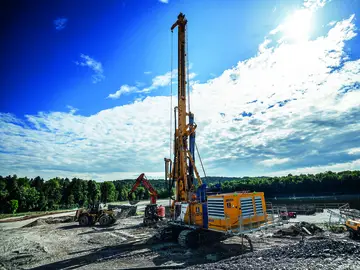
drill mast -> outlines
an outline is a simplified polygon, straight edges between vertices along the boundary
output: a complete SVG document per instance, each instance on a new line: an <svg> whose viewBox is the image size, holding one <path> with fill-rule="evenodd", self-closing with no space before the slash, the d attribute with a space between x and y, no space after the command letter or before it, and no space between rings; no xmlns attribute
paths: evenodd
<svg viewBox="0 0 360 270"><path fill-rule="evenodd" d="M185 34L187 21L184 14L180 13L177 20L171 27L171 32L178 26L178 105L175 109L175 123L174 146L174 159L171 177L175 183L176 187L175 201L180 202L190 201L191 197L191 193L195 192L194 181L194 170L199 184L201 184L201 180L196 170L194 157L195 147L195 133L196 125L194 122L194 116L191 112L187 113L186 102L186 86L188 82L186 80L186 56L185 47L186 38ZM170 159L165 159L166 164L171 164ZM187 115L189 118L189 122L187 125ZM165 166L168 168L169 165Z"/></svg>

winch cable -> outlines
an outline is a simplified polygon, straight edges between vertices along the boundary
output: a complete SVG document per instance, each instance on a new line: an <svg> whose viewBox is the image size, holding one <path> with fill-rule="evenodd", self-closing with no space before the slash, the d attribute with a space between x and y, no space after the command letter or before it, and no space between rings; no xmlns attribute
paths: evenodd
<svg viewBox="0 0 360 270"><path fill-rule="evenodd" d="M198 154L199 159L201 164L204 175L205 180L207 178L205 170L203 164L199 151L196 142L195 144L196 150Z"/></svg>

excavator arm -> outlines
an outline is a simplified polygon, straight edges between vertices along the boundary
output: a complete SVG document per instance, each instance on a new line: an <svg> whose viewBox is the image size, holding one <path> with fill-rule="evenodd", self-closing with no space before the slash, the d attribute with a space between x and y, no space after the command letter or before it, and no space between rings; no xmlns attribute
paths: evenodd
<svg viewBox="0 0 360 270"><path fill-rule="evenodd" d="M156 204L156 200L158 195L157 191L154 189L146 177L144 173L143 173L139 175L139 176L136 180L131 190L128 194L129 203L132 205L136 204L140 201L138 200L136 201L132 200L132 195L136 190L140 184L141 184L149 191L151 199L151 203L154 204Z"/></svg>

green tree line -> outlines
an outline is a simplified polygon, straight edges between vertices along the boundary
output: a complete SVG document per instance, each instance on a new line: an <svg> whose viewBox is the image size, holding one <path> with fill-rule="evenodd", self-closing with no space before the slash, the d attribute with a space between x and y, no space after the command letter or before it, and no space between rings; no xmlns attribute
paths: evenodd
<svg viewBox="0 0 360 270"><path fill-rule="evenodd" d="M9 213L29 211L41 211L80 207L86 206L97 201L107 202L122 201L128 200L128 193L134 183L135 179L125 180L106 181L100 183L93 180L85 180L77 178L70 179L66 178L54 178L47 181L40 177L30 178L24 177L19 179L16 175L4 177L0 176L0 213ZM246 190L264 192L266 197L294 195L317 195L338 193L349 194L360 194L360 171L345 171L336 173L329 171L324 173L312 174L289 175L280 177L244 177L240 178L220 177L207 177L203 179L210 187L220 182L222 187L222 192L230 192ZM159 198L168 198L167 185L163 179L158 180L151 180L151 183L158 192ZM149 193L144 187L139 186L134 194L132 199L149 199Z"/></svg>
<svg viewBox="0 0 360 270"><path fill-rule="evenodd" d="M97 201L105 202L124 201L128 200L128 194L135 180L125 180L107 181L99 183L93 180L85 180L77 178L70 179L66 178L54 178L47 181L40 177L31 178L23 177L19 178L15 175L9 176L4 177L0 176L0 213L10 213L30 211L42 211L62 209L69 209L86 206ZM164 180L151 180L151 183L158 192L159 198L168 198L168 193L165 187ZM144 187L140 186L136 190L132 195L132 199L149 199L149 193Z"/></svg>
<svg viewBox="0 0 360 270"><path fill-rule="evenodd" d="M266 197L294 195L312 195L341 194L360 194L360 171L344 171L336 173L336 172L327 171L327 172L315 174L306 174L294 175L290 174L286 176L276 177L245 177L239 178L217 177L207 177L205 181L207 182L209 186L213 186L218 183L221 183L222 191L225 192L229 192L245 190L264 192Z"/></svg>

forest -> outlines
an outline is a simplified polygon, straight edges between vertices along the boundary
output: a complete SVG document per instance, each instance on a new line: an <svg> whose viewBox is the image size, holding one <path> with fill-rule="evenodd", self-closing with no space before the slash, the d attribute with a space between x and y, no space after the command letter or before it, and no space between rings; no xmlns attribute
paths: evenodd
<svg viewBox="0 0 360 270"><path fill-rule="evenodd" d="M135 180L117 180L113 181L97 182L93 180L85 180L77 178L54 178L46 181L42 178L38 176L34 178L11 176L4 177L0 176L0 213L10 213L30 211L41 211L63 209L69 209L86 206L97 201L105 202L124 201L128 200L128 194ZM313 174L290 175L279 177L208 177L202 179L211 187L220 182L222 191L225 192L244 191L243 190L264 192L266 197L297 195L307 195L344 194L360 194L360 171L345 171L336 173L328 171L323 173ZM168 194L167 183L162 179L150 180L152 185L158 192L160 198L168 198ZM149 193L144 187L140 186L133 195L133 199L149 199Z"/></svg>
<svg viewBox="0 0 360 270"><path fill-rule="evenodd" d="M136 180L122 180L99 182L92 180L85 180L77 178L67 179L69 178L54 178L46 181L39 176L32 178L23 177L19 179L16 175L4 177L0 176L0 213L10 213L30 211L42 211L64 209L70 209L86 206L97 201L105 202L124 201L128 200L128 193ZM157 191L160 198L168 198L168 192L165 188L164 180L152 180L151 183ZM140 185L132 195L132 199L149 199L149 193Z"/></svg>

